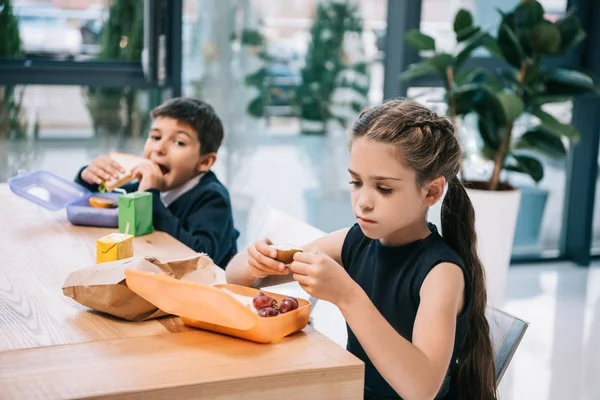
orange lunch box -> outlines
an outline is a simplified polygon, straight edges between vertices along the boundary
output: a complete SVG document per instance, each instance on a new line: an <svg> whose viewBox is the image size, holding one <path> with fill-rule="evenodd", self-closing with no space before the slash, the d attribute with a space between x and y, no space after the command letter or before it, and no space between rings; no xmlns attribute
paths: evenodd
<svg viewBox="0 0 600 400"><path fill-rule="evenodd" d="M305 328L308 324L311 302L297 297L298 309L272 317L259 317L251 306L253 296L261 291L271 296L279 303L287 296L262 290L231 284L208 285L194 282L177 280L166 275L134 270L125 270L127 286L134 292L163 311L180 317L184 324L201 329L217 332L260 343L269 343L278 341L284 337Z"/></svg>

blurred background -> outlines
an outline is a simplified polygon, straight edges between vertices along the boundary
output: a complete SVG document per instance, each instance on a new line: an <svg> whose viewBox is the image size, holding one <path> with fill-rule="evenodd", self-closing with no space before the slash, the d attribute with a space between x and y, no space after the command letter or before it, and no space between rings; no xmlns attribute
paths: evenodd
<svg viewBox="0 0 600 400"><path fill-rule="evenodd" d="M143 1L92 0L12 1L18 30L1 32L0 41L20 40L20 50L0 55L0 89L8 92L0 104L6 110L11 106L12 130L0 129L0 181L5 181L20 170L46 169L70 178L81 166L112 148L140 152L150 109L168 97L179 94L201 97L215 106L227 125L227 139L217 166L225 183L246 204L266 201L327 231L344 226L353 220L347 201L343 126L329 127L314 135L303 122L297 99L312 82L303 82L302 72L310 55L314 26L319 30L316 0L291 0L271 2L259 0L184 0L160 5L166 8L162 29L177 31L177 37L166 34L155 42L153 58L143 60L143 49L151 44L144 34L159 37L157 16L144 13ZM435 39L438 52L456 49L453 27L454 16L461 7L471 11L479 25L493 30L500 18L494 7L509 10L518 1L460 0L421 0L419 13L420 21L401 22L406 11L399 9L397 17L388 15L388 0L356 0L355 27L347 26L335 34L355 33L358 44L343 50L365 60L364 85L355 95L364 97L358 103L374 104L383 100L387 50L401 55L405 50L402 31L388 40L388 19L406 28L418 28ZM562 219L553 216L562 213L565 204L566 162L545 159L544 177L538 184L516 174L510 179L539 194L543 205L531 231L517 233L513 249L514 257L556 257L559 253ZM443 88L422 86L425 82L400 82L400 70L387 71L390 97L407 94L445 113ZM547 18L556 19L566 14L567 0L544 0ZM464 143L466 150L477 148L476 125L467 119L464 125ZM571 117L571 102L552 104L554 116L567 122ZM490 164L473 156L470 174L489 174ZM593 247L600 250L600 216L595 218ZM166 75L160 84L156 73L160 67ZM345 117L348 122L355 114L351 107ZM323 202L313 197L325 195L332 201ZM283 189L268 194L273 184ZM319 54L309 62L320 64ZM275 167L285 160L285 169ZM335 200L339 196L343 199L339 207ZM486 62L484 50L479 58Z"/></svg>
<svg viewBox="0 0 600 400"><path fill-rule="evenodd" d="M23 172L44 169L71 180L82 166L113 149L140 154L147 132L150 110L166 99L182 95L198 97L212 104L225 123L226 137L214 170L231 192L241 249L253 238L268 205L328 232L353 223L347 173L347 128L361 108L395 97L410 97L456 119L465 152L463 178L472 181L489 179L495 163L485 151L487 143L475 113L452 111L446 70L433 62L456 56L474 41L472 34L488 32L470 51L465 65L485 79L486 73L508 68L512 64L503 47L498 58L486 38L498 36L503 12L509 13L521 4L518 0L145 0L62 0L16 1L0 0L0 183ZM520 189L521 201L510 249L510 265L503 307L533 322L506 380L504 397L517 399L600 398L600 387L592 377L597 375L600 356L591 343L600 344L600 284L595 261L600 252L600 219L597 194L598 138L600 131L600 103L570 89L578 76L561 81L564 92L543 103L545 114L523 113L514 122L515 147L543 153L528 165L523 155L514 157L518 165L502 171L501 179ZM598 0L540 0L544 20L572 33L573 47L557 50L543 62L547 68L562 66L600 76L600 33L593 23L600 17ZM525 134L548 114L548 125L563 133L555 141ZM346 338L324 321L321 329L340 343ZM550 47L558 41L544 37L536 45ZM572 140L567 125L579 132L579 140ZM459 28L473 29L466 38L460 38Z"/></svg>

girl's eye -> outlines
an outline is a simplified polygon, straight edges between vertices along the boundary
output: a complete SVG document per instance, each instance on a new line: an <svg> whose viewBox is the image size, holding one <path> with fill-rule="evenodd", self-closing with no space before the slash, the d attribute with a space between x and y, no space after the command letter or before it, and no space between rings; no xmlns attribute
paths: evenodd
<svg viewBox="0 0 600 400"><path fill-rule="evenodd" d="M355 180L351 181L350 180L349 184L355 187L360 187L362 184L362 182Z"/></svg>
<svg viewBox="0 0 600 400"><path fill-rule="evenodd" d="M380 186L377 186L378 191L379 191L383 194L391 194L393 190L388 188L384 188Z"/></svg>
<svg viewBox="0 0 600 400"><path fill-rule="evenodd" d="M151 135L151 139L157 141L161 139L161 137L156 135Z"/></svg>
<svg viewBox="0 0 600 400"><path fill-rule="evenodd" d="M177 141L176 143L177 145L182 147L185 146L185 143L181 141Z"/></svg>

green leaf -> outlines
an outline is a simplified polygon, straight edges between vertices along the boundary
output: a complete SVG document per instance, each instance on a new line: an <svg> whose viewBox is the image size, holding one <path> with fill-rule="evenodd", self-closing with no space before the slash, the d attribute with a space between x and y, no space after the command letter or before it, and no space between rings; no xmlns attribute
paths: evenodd
<svg viewBox="0 0 600 400"><path fill-rule="evenodd" d="M483 37L482 42L483 40L482 47L484 48L494 57L498 58L499 59L503 59L503 55L498 42L494 37L488 34L487 34Z"/></svg>
<svg viewBox="0 0 600 400"><path fill-rule="evenodd" d="M485 85L480 85L474 84L470 86L479 88L481 90L473 90L474 94L472 100L474 109L478 118L478 131L483 142L484 148L491 157L498 151L506 130L507 124L506 117L506 113L503 105L496 93Z"/></svg>
<svg viewBox="0 0 600 400"><path fill-rule="evenodd" d="M469 57L474 50L483 45L485 40L485 36L490 36L485 32L479 32L474 35L471 39L465 46L456 56L454 60L454 67L457 71Z"/></svg>
<svg viewBox="0 0 600 400"><path fill-rule="evenodd" d="M498 148L497 147L493 148L486 145L485 144L481 150L481 155L486 159L490 161L493 161L495 157L498 150Z"/></svg>
<svg viewBox="0 0 600 400"><path fill-rule="evenodd" d="M524 12L519 13L519 15L516 10L507 14L500 12L502 16L501 24L506 24L512 33L516 41L519 45L522 56L522 60L532 56L529 34L531 30L525 22L526 18ZM500 24L499 29L498 37L500 40L500 31L502 28Z"/></svg>
<svg viewBox="0 0 600 400"><path fill-rule="evenodd" d="M437 68L428 61L430 60L425 60L419 63L410 65L407 70L400 74L400 79L409 81L424 76L437 74L438 72Z"/></svg>
<svg viewBox="0 0 600 400"><path fill-rule="evenodd" d="M491 118L495 126L501 126L505 124L504 113L502 106L495 94L494 88L486 84L484 80L488 78L486 74L490 74L489 78L494 79L488 71L473 71L473 82L457 86L448 92L448 99L454 101L456 107L455 111L457 115L465 115L473 111L480 115L486 115L488 119ZM481 81L477 82L478 78Z"/></svg>
<svg viewBox="0 0 600 400"><path fill-rule="evenodd" d="M531 31L530 37L532 49L535 54L555 55L560 49L561 35L557 27L550 23L543 23L545 22L535 25Z"/></svg>
<svg viewBox="0 0 600 400"><path fill-rule="evenodd" d="M259 88L259 89L263 87L267 73L265 68L262 68L251 74L248 74L245 78L245 84L248 86L253 86Z"/></svg>
<svg viewBox="0 0 600 400"><path fill-rule="evenodd" d="M458 86L447 92L448 100L448 104L454 103L453 104L455 108L454 111L456 115L465 115L470 113L474 111L474 98L476 94L479 89L478 85L470 84Z"/></svg>
<svg viewBox="0 0 600 400"><path fill-rule="evenodd" d="M516 84L520 85L518 81L518 71L517 71L513 69L502 69L498 71L500 75L501 76L505 79L512 84Z"/></svg>
<svg viewBox="0 0 600 400"><path fill-rule="evenodd" d="M514 163L506 164L505 169L512 171L528 174L536 183L542 180L544 175L544 169L542 164L536 159L532 157L524 155L513 155Z"/></svg>
<svg viewBox="0 0 600 400"><path fill-rule="evenodd" d="M428 50L435 51L435 40L431 37L422 33L418 29L414 29L406 32L404 38L407 44L416 51L426 51Z"/></svg>
<svg viewBox="0 0 600 400"><path fill-rule="evenodd" d="M444 53L437 53L431 57L417 64L409 66L409 69L404 72L399 77L404 80L410 80L427 75L438 74L444 82L446 87L448 86L446 71L447 67L451 66L453 62L453 58L450 54Z"/></svg>
<svg viewBox="0 0 600 400"><path fill-rule="evenodd" d="M597 91L597 88L593 79L593 78L586 74L572 69L564 68L554 68L546 71L542 77L542 79L547 89L548 94L573 95L571 96Z"/></svg>
<svg viewBox="0 0 600 400"><path fill-rule="evenodd" d="M581 25L579 19L574 14L573 10L570 10L565 17L557 21L555 25L561 35L560 52L563 53L575 47L585 39L586 33L581 29Z"/></svg>
<svg viewBox="0 0 600 400"><path fill-rule="evenodd" d="M500 102L502 106L504 112L504 116L507 123L513 123L523 112L525 108L523 102L520 97L514 94L510 93L501 92L496 94L496 96Z"/></svg>
<svg viewBox="0 0 600 400"><path fill-rule="evenodd" d="M470 68L455 69L454 73L454 77L455 85L457 86L461 86L467 84L472 83L472 79L471 74L478 70L481 70L481 68L474 68L468 67Z"/></svg>
<svg viewBox="0 0 600 400"><path fill-rule="evenodd" d="M557 160L561 160L565 158L567 151L561 139L546 129L542 126L538 126L523 134L518 140L515 145L514 148L518 150L528 150L533 151L552 159Z"/></svg>
<svg viewBox="0 0 600 400"><path fill-rule="evenodd" d="M455 33L457 34L461 31L473 25L473 16L469 11L464 9L460 9L457 13L454 20L453 27Z"/></svg>
<svg viewBox="0 0 600 400"><path fill-rule="evenodd" d="M579 132L573 125L569 124L564 124L560 122L554 117L540 108L532 110L532 114L539 118L543 127L549 132L560 138L561 137L566 137L573 142L577 143L579 139Z"/></svg>
<svg viewBox="0 0 600 400"><path fill-rule="evenodd" d="M459 44L460 43L469 39L478 33L481 32L481 28L476 26L470 26L456 33L456 40Z"/></svg>
<svg viewBox="0 0 600 400"><path fill-rule="evenodd" d="M483 134L488 136L489 140L483 139L491 144L498 145L502 138L504 128L506 125L506 113L504 107L495 90L491 87L482 83L470 83L454 88L452 94L457 101L462 107L457 107L467 112L474 110L477 114L480 120L488 127Z"/></svg>
<svg viewBox="0 0 600 400"><path fill-rule="evenodd" d="M538 72L535 66L530 66L526 70L525 78L523 83L519 82L518 77L519 70L511 69L504 69L499 71L500 75L504 78L503 83L508 87L514 88L515 92L519 92L522 99L527 109L531 103L531 99L533 95L541 93L546 89L544 87L535 76L538 76Z"/></svg>
<svg viewBox="0 0 600 400"><path fill-rule="evenodd" d="M486 147L493 150L494 154L498 149L502 140L503 132L503 127L497 124L497 121L491 117L491 114L487 112L478 113L478 125L479 133L483 142Z"/></svg>
<svg viewBox="0 0 600 400"><path fill-rule="evenodd" d="M541 83L541 77L543 72L538 65L534 64L529 64L525 70L524 83L527 84L540 85L540 89L542 88Z"/></svg>
<svg viewBox="0 0 600 400"><path fill-rule="evenodd" d="M495 75L488 70L484 68L476 68L469 71L464 75L459 75L456 81L463 85L472 84L480 84L484 85L489 88L494 92L499 92L503 87L502 83L497 79Z"/></svg>
<svg viewBox="0 0 600 400"><path fill-rule="evenodd" d="M456 41L460 43L469 39L481 31L481 28L473 25L473 17L471 13L464 9L460 9L456 15L454 21L453 28L456 35Z"/></svg>
<svg viewBox="0 0 600 400"><path fill-rule="evenodd" d="M546 28L536 28L536 26L543 25L552 25L551 22L545 19L545 12L542 4L538 1L523 0L512 14L511 23L511 27L519 41L523 53L527 58L531 58L535 64L539 61L539 53L534 48L532 38L532 32L542 30ZM546 46L556 45L560 42L559 33L555 42L547 42ZM535 38L540 39L538 31ZM551 53L554 54L554 52L548 52L543 54ZM547 37L547 35L542 36Z"/></svg>
<svg viewBox="0 0 600 400"><path fill-rule="evenodd" d="M581 30L580 30L572 41L568 45L564 46L564 41L561 41L561 47L560 52L565 52L577 46L586 39L587 35L585 31Z"/></svg>
<svg viewBox="0 0 600 400"><path fill-rule="evenodd" d="M249 46L259 46L264 45L264 40L262 36L258 30L252 29L243 29L241 36L241 44Z"/></svg>
<svg viewBox="0 0 600 400"><path fill-rule="evenodd" d="M515 27L519 27L522 29L531 29L536 25L544 21L544 16L545 12L543 6L537 1L523 1L517 7L514 12Z"/></svg>
<svg viewBox="0 0 600 400"><path fill-rule="evenodd" d="M514 32L515 28L515 16L513 12L508 13L508 14L503 12L500 8L496 7L495 7L501 18L501 23L506 23Z"/></svg>
<svg viewBox="0 0 600 400"><path fill-rule="evenodd" d="M447 68L453 64L454 59L452 55L445 53L438 53L427 59L427 61L437 69L440 74L445 77Z"/></svg>
<svg viewBox="0 0 600 400"><path fill-rule="evenodd" d="M258 53L257 56L260 60L266 63L269 63L273 61L274 59L268 52L263 50Z"/></svg>
<svg viewBox="0 0 600 400"><path fill-rule="evenodd" d="M516 35L509 25L503 22L500 26L498 34L498 44L504 59L511 65L519 69L525 56L518 39Z"/></svg>
<svg viewBox="0 0 600 400"><path fill-rule="evenodd" d="M255 117L259 118L264 116L265 103L262 97L257 97L248 103L247 110L248 114L249 114Z"/></svg>

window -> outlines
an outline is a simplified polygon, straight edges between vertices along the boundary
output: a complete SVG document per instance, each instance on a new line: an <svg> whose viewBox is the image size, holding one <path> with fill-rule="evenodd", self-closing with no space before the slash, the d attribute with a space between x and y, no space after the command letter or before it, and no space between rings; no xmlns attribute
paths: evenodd
<svg viewBox="0 0 600 400"><path fill-rule="evenodd" d="M87 61L96 59L136 61L140 60L143 32L143 2L133 2L131 7L122 6L110 17L111 6L117 5L117 0L105 2L100 0L91 0L75 2L63 0L59 1L13 2L13 14L18 22L18 33L21 44L20 54L0 55L4 57L19 58L41 58L53 60L62 60ZM118 39L103 43L101 39L107 28L108 17L119 20L119 24L113 24L119 27L120 31L113 30ZM135 47L134 51L118 52L129 46L128 50Z"/></svg>

